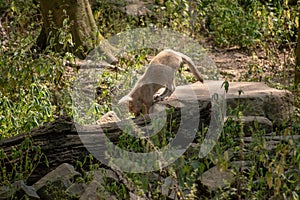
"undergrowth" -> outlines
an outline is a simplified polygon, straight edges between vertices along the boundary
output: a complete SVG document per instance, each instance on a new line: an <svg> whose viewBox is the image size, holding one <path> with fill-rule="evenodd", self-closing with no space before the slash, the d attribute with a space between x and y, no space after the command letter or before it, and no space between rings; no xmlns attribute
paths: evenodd
<svg viewBox="0 0 300 200"><path fill-rule="evenodd" d="M167 0L162 3L146 6L153 13L146 16L127 16L108 1L94 0L92 9L100 31L107 38L121 32L139 27L154 27L171 29L190 36L199 41L205 37L213 41L214 45L222 48L233 47L247 49L254 54L258 49L262 50L270 61L274 69L273 74L264 78L278 87L292 89L291 85L279 85L272 79L281 75L276 74L277 56L283 50L289 52L287 56L292 57L296 39L296 31L298 24L298 5L291 5L292 1L261 1L251 0L243 1L235 0L231 1L219 0L209 1ZM33 128L53 120L60 115L72 115L72 111L70 93L72 89L72 82L77 69L65 67L65 62L74 58L72 52L55 53L50 48L38 53L32 46L39 34L41 27L41 17L39 4L35 1L3 0L0 3L0 70L0 140L8 138L29 131ZM300 154L298 141L289 140L280 142L275 149L268 150L262 132L254 126L252 130L253 141L249 146L244 145L242 125L233 120L228 120L218 143L214 150L207 158L200 160L194 152L188 156L183 156L172 165L158 172L165 178L169 178L179 187L175 189L177 196L192 199L210 198L227 199L233 197L240 199L265 199L271 197L275 199L298 199L300 194L299 171ZM97 106L94 112L100 116L110 110L113 101L112 97L117 89L117 80L128 78L126 83L131 86L143 69L143 65L147 64L147 57L150 53L142 50L137 52L129 52L131 57L127 59L121 58L118 65L124 72L113 73L105 72L99 77ZM28 178L40 160L43 155L38 147L32 147L29 137L20 147L16 147L13 151L12 159L20 158L20 164L13 165L9 172L3 165L3 161L7 161L7 156L1 149L0 154L1 185L8 185L14 181ZM232 171L240 177L233 184L213 192L206 192L198 179L204 172L213 166L217 166L222 170L227 170L230 161L237 161L242 157L252 162L243 170L237 168ZM281 129L276 131L276 136L299 135L299 92L295 91L295 96L297 108L290 121ZM128 174L129 178L135 183L138 190L144 194L150 184L154 199L167 198L161 196L154 184L149 181L149 174ZM123 135L119 145L132 150L143 151L147 142L138 141ZM249 77L245 76L246 80L259 80L259 75L264 69L254 63L249 69ZM115 191L120 198L129 197L124 187L112 182L107 187L108 191ZM168 143L168 139L160 140L153 138L155 144L163 141L162 146ZM33 158L27 157L29 151L37 152ZM239 110L233 110L232 114L239 118ZM293 67L293 61L287 63L284 67ZM284 79L290 79L290 74L284 74ZM230 160L229 151L236 156ZM136 71L132 76L128 77L128 72ZM165 131L171 136L174 133ZM61 28L63 33L68 30ZM64 40L68 46L68 40Z"/></svg>

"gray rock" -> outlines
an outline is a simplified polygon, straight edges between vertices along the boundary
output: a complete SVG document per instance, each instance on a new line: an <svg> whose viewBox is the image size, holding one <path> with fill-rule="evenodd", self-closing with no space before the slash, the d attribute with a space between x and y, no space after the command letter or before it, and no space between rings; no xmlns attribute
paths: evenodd
<svg viewBox="0 0 300 200"><path fill-rule="evenodd" d="M70 194L72 196L81 196L85 190L86 186L86 184L82 183L74 183L68 188L67 188L66 192Z"/></svg>
<svg viewBox="0 0 300 200"><path fill-rule="evenodd" d="M277 145L281 143L282 141L289 142L290 140L296 142L300 142L300 135L294 135L280 136L273 135L269 136L264 136L260 138L263 141L265 141L266 145L264 145L266 150L272 150L276 149ZM242 138L244 139L246 146L251 146L251 144L254 140L254 138L252 137L246 137ZM299 147L300 149L300 145L296 145Z"/></svg>
<svg viewBox="0 0 300 200"><path fill-rule="evenodd" d="M103 124L111 122L117 122L121 120L119 118L114 111L110 111L108 112L101 117L101 118L96 121L96 124Z"/></svg>
<svg viewBox="0 0 300 200"><path fill-rule="evenodd" d="M147 7L146 2L138 0L125 0L123 1L109 1L112 3L116 6L116 10L118 10L122 12L127 14L129 16L145 16L151 14L151 12Z"/></svg>
<svg viewBox="0 0 300 200"><path fill-rule="evenodd" d="M258 116L265 117L271 121L275 124L279 125L285 120L289 118L294 109L294 99L291 92L284 90L280 90L270 87L263 83L259 82L230 82L229 85L229 89L226 95L227 108L231 107L233 109L237 108L238 105L244 105L245 109L242 112L244 116ZM181 108L183 104L188 105L193 101L194 103L195 98L192 94L191 90L195 92L196 98L200 104L207 101L211 101L210 97L215 91L220 89L221 87L220 81L205 81L204 84L197 82L191 85L177 86L173 94L165 101L160 103L166 104L172 106L180 105ZM227 114L230 112L227 110ZM239 91L241 93L239 96Z"/></svg>
<svg viewBox="0 0 300 200"><path fill-rule="evenodd" d="M131 192L129 192L129 199L132 200L144 200L144 198L140 197L137 195Z"/></svg>
<svg viewBox="0 0 300 200"><path fill-rule="evenodd" d="M142 196L140 196L132 192L129 192L129 199L132 200L149 200L153 199L150 197L146 197L144 193Z"/></svg>
<svg viewBox="0 0 300 200"><path fill-rule="evenodd" d="M162 183L163 183L161 187L161 191L162 195L166 196L168 199L173 200L179 199L179 197L177 195L178 188L180 188L180 186L177 180L172 177L173 176L169 176L165 178Z"/></svg>
<svg viewBox="0 0 300 200"><path fill-rule="evenodd" d="M243 131L246 137L247 136L251 136L252 132L251 133L251 128L259 130L264 130L266 134L267 133L271 133L273 130L273 126L271 121L265 117L259 116L242 116L238 119L235 117L230 117L233 121L240 122L243 126ZM255 123L258 126L256 127L255 128Z"/></svg>
<svg viewBox="0 0 300 200"><path fill-rule="evenodd" d="M234 182L234 176L231 170L220 170L218 166L215 166L203 173L200 179L201 183L205 186L210 190L213 191L226 186L227 185L229 185Z"/></svg>
<svg viewBox="0 0 300 200"><path fill-rule="evenodd" d="M98 189L100 185L97 181L93 180L85 189L85 190L82 195L81 194L80 200L85 200L87 199L92 200L96 200L100 199L100 195L98 193Z"/></svg>
<svg viewBox="0 0 300 200"><path fill-rule="evenodd" d="M138 3L134 3L126 5L127 6L123 9L120 9L124 12L129 16L145 16L151 14L151 11L142 3L144 2L140 2Z"/></svg>
<svg viewBox="0 0 300 200"><path fill-rule="evenodd" d="M33 186L37 191L43 187L49 182L54 182L58 180L63 182L66 187L72 186L71 185L70 179L77 175L80 175L80 173L76 171L75 171L73 166L67 163L62 163L64 164L59 165L56 169L50 172L34 184L33 185Z"/></svg>
<svg viewBox="0 0 300 200"><path fill-rule="evenodd" d="M201 183L205 186L210 190L213 191L224 187L231 184L235 181L235 176L232 170L238 171L242 171L251 166L251 162L239 161L234 161L229 163L229 165L228 169L221 169L217 166L215 166L204 172L200 178Z"/></svg>
<svg viewBox="0 0 300 200"><path fill-rule="evenodd" d="M25 197L23 196L27 196L30 199L34 200L36 199L40 199L34 187L26 185L23 180L20 180L15 182L10 186L2 186L0 189L0 200L12 199L14 197L18 199L21 199Z"/></svg>
<svg viewBox="0 0 300 200"><path fill-rule="evenodd" d="M63 163L54 170L50 172L34 184L33 185L33 186L39 195L42 199L49 199L49 200L54 198L54 195L49 193L48 191L50 186L52 186L56 188L56 189L60 191L64 191L72 185L71 179L75 176L80 174L81 173L75 171L73 166L69 164L65 163Z"/></svg>
<svg viewBox="0 0 300 200"><path fill-rule="evenodd" d="M88 199L91 200L95 200L106 199L113 200L118 199L107 191L106 191L104 186L105 182L104 177L106 178L110 177L109 178L117 179L118 181L116 174L112 171L110 170L101 169L89 172L93 174L93 180L88 184L83 193L80 197L80 200L84 200Z"/></svg>
<svg viewBox="0 0 300 200"><path fill-rule="evenodd" d="M162 187L162 194L166 196L168 196L171 188L172 188L172 187L174 183L172 182L174 182L172 177L168 176L170 177L166 177L163 182Z"/></svg>
<svg viewBox="0 0 300 200"><path fill-rule="evenodd" d="M245 105L245 110L243 111L243 115L248 116L263 116L267 118L276 124L281 124L284 120L288 119L293 111L294 107L294 99L291 92L284 90L280 90L272 88L263 83L257 82L235 82L230 84L229 91L226 97L227 101L227 105L235 109L238 103ZM243 92L239 97L239 90Z"/></svg>

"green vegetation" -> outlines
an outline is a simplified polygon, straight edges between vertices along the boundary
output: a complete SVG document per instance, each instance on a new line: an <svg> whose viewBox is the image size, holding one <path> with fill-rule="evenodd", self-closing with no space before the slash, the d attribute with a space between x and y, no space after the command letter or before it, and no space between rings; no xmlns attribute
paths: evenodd
<svg viewBox="0 0 300 200"><path fill-rule="evenodd" d="M2 186L4 185L8 185L13 181L21 180L25 180L29 177L40 162L42 160L44 160L47 167L48 163L48 162L44 155L41 151L40 147L37 147L33 145L29 137L27 137L20 145L19 147L13 149L12 153L11 154L9 159L3 149L0 150L0 173L1 181L0 185ZM9 162L17 159L19 162L12 164L11 164L10 168L8 168L4 167L4 162ZM34 152L34 156L33 158L29 157L29 152Z"/></svg>
<svg viewBox="0 0 300 200"><path fill-rule="evenodd" d="M243 77L245 81L255 81L262 80L275 87L289 89L295 94L296 109L289 120L276 131L276 136L299 135L300 114L300 100L299 91L295 91L289 81L292 77L290 70L294 68L294 51L296 43L299 10L298 5L292 5L292 1L284 0L280 1L236 0L229 1L223 0L207 0L201 1L179 0L167 0L162 4L148 5L152 13L147 16L127 16L119 10L109 1L93 0L92 7L95 19L101 34L108 38L120 32L140 27L149 27L168 28L190 36L199 41L208 41L218 48L229 48L234 47L248 52L255 58L259 56L257 52L262 52L269 65L271 73L264 74L265 69L254 61L252 65L248 66L248 73ZM0 140L8 138L31 130L62 115L72 115L72 104L70 95L73 81L77 71L76 67L66 67L65 62L74 60L73 52L53 52L50 47L42 52L38 52L33 45L40 32L42 22L39 4L32 0L25 1L19 0L0 0ZM200 160L195 153L188 156L183 156L170 166L158 172L164 177L171 177L181 187L176 189L177 195L186 199L203 199L207 198L228 199L299 199L300 189L299 177L300 163L299 143L293 140L281 141L274 150L266 150L266 142L262 137L265 133L255 127L251 127L253 141L249 146L245 146L243 139L243 128L241 124L233 120L229 119L226 123L224 130L217 145L207 158ZM119 72L104 72L99 79L99 94L96 99L97 105L94 113L100 116L111 109L113 95L117 89L118 80L127 79L126 84L131 85L136 77L127 77L130 71L135 71L136 75L140 74L148 56L153 56L154 52L150 50L141 50L134 52L129 52L129 59L121 58L117 66L126 70ZM19 158L21 163L12 166L9 170L2 166L3 162L7 160L7 155L0 149L0 186L9 184L17 180L26 180L30 175L43 156L39 147L33 147L29 137L13 152L13 159ZM229 161L228 151L235 156L233 160L238 160L242 157L246 160L252 161L249 167L242 173L237 169L233 172L239 175L235 184L216 191L202 193L206 190L199 182L199 178L204 171L216 165L223 170L227 170ZM127 135L122 135L118 146L138 152L152 149L152 144L164 146L168 141L166 135L173 135L172 131L167 130L162 141L154 137L152 142L137 140ZM150 174L126 174L141 194L151 191L154 199L167 199L158 192L157 186L164 184L156 180L150 181ZM49 40L62 42L65 51L71 44L67 25L59 30L58 36L49 36ZM107 191L112 192L121 199L129 197L124 185L119 185L112 181L107 184ZM284 64L285 70L279 70L278 57L283 53L289 61ZM242 105L231 113L234 117L240 118ZM36 151L36 155L33 159L26 156L28 151ZM66 194L56 194L58 199ZM200 135L206 134L204 127ZM59 40L54 39L59 36Z"/></svg>

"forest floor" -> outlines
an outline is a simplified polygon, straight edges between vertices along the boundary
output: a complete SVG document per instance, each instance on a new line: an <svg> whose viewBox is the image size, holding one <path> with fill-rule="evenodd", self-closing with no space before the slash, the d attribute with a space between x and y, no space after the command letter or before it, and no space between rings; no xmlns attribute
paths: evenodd
<svg viewBox="0 0 300 200"><path fill-rule="evenodd" d="M229 81L261 81L271 83L279 83L286 86L290 85L292 81L295 64L294 50L283 50L269 51L267 52L260 49L256 49L250 52L249 50L236 47L228 48L220 48L216 47L207 38L202 40L201 44L207 51L208 56L213 60L220 71L221 76L225 79Z"/></svg>
<svg viewBox="0 0 300 200"><path fill-rule="evenodd" d="M223 78L229 81L256 81L265 82L274 85L280 84L284 86L290 86L293 82L295 59L293 48L287 47L281 47L279 48L271 44L267 44L267 46L262 47L252 50L243 49L238 47L222 48L215 47L214 43L211 38L206 36L201 39L200 44L208 51L207 53L211 60L215 62L215 64L220 71L222 78ZM128 15L138 15L136 10L142 10L147 5L153 5L156 1L147 0L143 1L137 0L129 1L129 4L126 9Z"/></svg>

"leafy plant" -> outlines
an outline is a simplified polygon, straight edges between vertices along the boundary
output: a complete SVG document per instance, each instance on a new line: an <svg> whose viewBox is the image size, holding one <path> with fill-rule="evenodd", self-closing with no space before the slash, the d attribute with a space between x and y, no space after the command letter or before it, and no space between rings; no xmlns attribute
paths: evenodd
<svg viewBox="0 0 300 200"><path fill-rule="evenodd" d="M172 29L191 36L196 39L202 39L203 35L208 36L218 47L241 47L253 51L262 50L271 68L267 69L254 60L243 79L267 82L281 88L290 88L278 84L281 76L287 77L289 66L293 65L292 49L295 45L295 31L297 27L298 7L289 4L289 1L261 1L251 0L243 1L237 0L229 1L221 0L191 1L183 0L167 1L147 7L153 13L145 16L129 16L117 9L111 2L96 0L93 5L94 15L101 33L107 38L120 32L140 27L155 27ZM57 41L63 48L64 52L56 53L49 48L39 54L32 46L39 33L41 25L39 6L35 1L8 0L0 1L1 25L0 65L0 140L28 131L63 114L71 114L71 100L69 95L76 69L65 67L64 61L74 59L71 49L72 41L69 31L70 22L67 16L64 21L64 26L48 38L54 47ZM195 150L189 150L172 165L157 172L158 177L170 178L177 183L175 190L177 196L188 199L207 198L227 199L235 197L242 199L299 199L299 141L291 139L278 143L276 148L268 149L264 131L258 129L257 125L251 126L252 143L246 145L244 141L243 124L237 121L242 115L244 105L238 105L237 109L230 110L230 116L215 148L207 158L199 159ZM110 110L114 96L121 87L130 88L144 69L149 60L149 55L155 55L153 50L139 50L130 54L128 58L120 58L120 62L117 66L126 70L119 72L104 71L98 78L96 106L92 113L100 116ZM11 157L0 150L0 170L1 184L6 185L17 180L26 180L44 156L38 147L33 147L29 137L19 147L14 149ZM232 169L238 178L232 185L216 191L203 193L204 189L199 180L202 174L216 164L221 170L227 170L230 162L242 158L253 162L244 170ZM125 133L119 138L118 145L125 149L137 152L155 151L168 144L174 135L173 126L177 124L170 120L169 125L149 140L137 139ZM153 179L153 174L126 174L140 194L151 193L155 199L167 199L160 190L162 184L161 179ZM299 131L299 109L297 108L291 120L280 130L276 130L274 134L278 136L297 135ZM115 194L120 198L129 198L124 185L118 185L113 181L108 181L107 190ZM94 164L93 158L91 157L79 162L77 168L82 172L99 168L99 164ZM284 63L285 74L278 70L278 58L283 49L288 52L285 56L292 60ZM4 162L20 159L9 169L4 166ZM54 192L58 198L67 197L65 193L55 193L56 188L50 188L49 192ZM199 131L197 141L201 142L207 128L203 127L203 132ZM86 173L82 181L89 182L92 178ZM228 91L228 84L225 80L223 87ZM29 158L29 152L35 152L33 158ZM270 75L262 77L262 76L269 69ZM300 100L296 97L296 104L298 108ZM118 84L124 79L123 85ZM230 157L230 151L234 156Z"/></svg>
<svg viewBox="0 0 300 200"><path fill-rule="evenodd" d="M47 159L41 151L41 148L38 146L33 146L32 142L30 137L25 137L25 140L17 147L13 148L11 155L7 154L2 148L0 151L0 184L1 186L5 185L9 185L13 182L20 180L24 180L25 182L42 160L44 161L47 167L48 164ZM29 156L33 154L33 157Z"/></svg>

